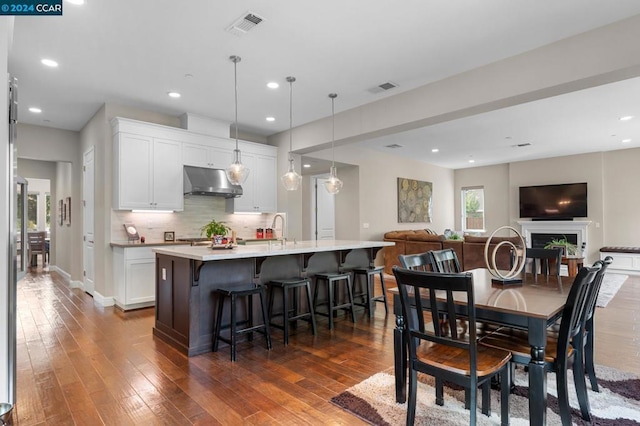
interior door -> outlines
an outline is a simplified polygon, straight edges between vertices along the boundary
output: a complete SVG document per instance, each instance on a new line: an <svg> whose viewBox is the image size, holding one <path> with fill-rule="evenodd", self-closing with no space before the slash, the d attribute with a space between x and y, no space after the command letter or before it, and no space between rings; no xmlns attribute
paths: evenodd
<svg viewBox="0 0 640 426"><path fill-rule="evenodd" d="M84 289L88 294L93 295L94 291L95 266L95 252L94 248L95 244L94 227L94 184L95 180L94 169L94 149L93 147L84 153L83 162L83 201L82 205L83 215L83 277Z"/></svg>
<svg viewBox="0 0 640 426"><path fill-rule="evenodd" d="M323 183L327 181L327 177L316 177L315 179L315 213L315 234L317 240L335 240L335 199L333 194L329 194L325 188Z"/></svg>

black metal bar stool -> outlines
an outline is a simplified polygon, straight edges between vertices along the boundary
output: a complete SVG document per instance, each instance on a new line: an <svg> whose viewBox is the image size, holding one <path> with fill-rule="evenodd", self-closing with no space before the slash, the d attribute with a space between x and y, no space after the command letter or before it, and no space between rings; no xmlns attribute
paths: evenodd
<svg viewBox="0 0 640 426"><path fill-rule="evenodd" d="M236 361L236 348L238 335L249 333L248 340L252 340L254 331L262 332L265 336L267 344L267 349L271 350L272 346L269 325L267 316L266 295L264 286L252 284L248 286L229 288L220 288L215 290L218 296L218 305L217 316L214 326L212 351L217 353L219 340L221 340L229 344L231 349L231 361ZM262 312L263 324L253 325L253 295L257 294L260 298L260 307ZM237 316L237 302L238 298L243 298L246 300L247 320L238 321ZM228 296L231 300L230 307L230 323L222 327L222 321L224 302ZM230 334L229 338L221 337L222 330L230 327ZM237 326L247 324L248 326L239 330Z"/></svg>
<svg viewBox="0 0 640 426"><path fill-rule="evenodd" d="M386 287L384 279L384 266L379 266L377 267L356 267L351 269L354 275L354 300L359 298L364 301L360 303L353 302L355 305L365 307L368 311L370 317L372 317L375 306L375 302L383 302L385 309L385 315L388 315L388 304L386 291ZM364 283L366 287L365 291L355 295L355 287L359 281L359 277L365 278ZM380 279L382 294L377 296L375 294L375 276L378 275Z"/></svg>
<svg viewBox="0 0 640 426"><path fill-rule="evenodd" d="M305 320L311 324L313 336L317 334L317 330L311 294L310 278L291 278L291 279L273 280L268 283L269 290L268 315L270 322L270 326L282 329L284 332L284 345L288 344L290 322L294 322L294 328L298 320ZM282 293L283 307L282 313L273 314L273 308L274 294L276 289L280 289ZM305 288L307 300L308 308L307 312L299 312L299 290L302 286ZM273 318L278 316L283 316L283 324L274 323Z"/></svg>
<svg viewBox="0 0 640 426"><path fill-rule="evenodd" d="M351 274L347 272L345 273L323 273L315 275L316 281L316 285L314 293L313 304L316 314L329 317L329 329L333 329L334 322L333 317L336 312L341 309L350 311L351 315L351 320L355 323L354 303L351 282ZM335 286L343 284L347 292L348 302L338 304L338 299L339 295ZM327 301L318 304L318 291L321 283L327 283ZM319 305L327 305L327 313L316 310Z"/></svg>

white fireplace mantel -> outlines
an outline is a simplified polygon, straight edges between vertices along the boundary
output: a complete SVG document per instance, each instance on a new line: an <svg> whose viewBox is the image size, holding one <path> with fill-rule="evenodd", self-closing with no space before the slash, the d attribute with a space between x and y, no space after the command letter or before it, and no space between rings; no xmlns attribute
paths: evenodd
<svg viewBox="0 0 640 426"><path fill-rule="evenodd" d="M593 222L584 220L564 221L523 221L525 220L516 222L521 226L522 234L526 242L528 248L531 246L531 234L541 233L562 234L573 234L577 235L577 246L580 248L584 242L586 248L587 244L588 246L587 235L587 228ZM585 253L587 253L589 249L585 249Z"/></svg>

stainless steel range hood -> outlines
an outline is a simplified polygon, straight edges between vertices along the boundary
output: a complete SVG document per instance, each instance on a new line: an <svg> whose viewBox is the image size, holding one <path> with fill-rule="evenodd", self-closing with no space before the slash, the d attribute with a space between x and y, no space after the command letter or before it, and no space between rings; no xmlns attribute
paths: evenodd
<svg viewBox="0 0 640 426"><path fill-rule="evenodd" d="M219 169L213 169L190 166L184 166L184 194L194 195L217 196L228 198L234 198L243 195L242 187L239 185L234 185L230 183L226 175L225 170Z"/></svg>

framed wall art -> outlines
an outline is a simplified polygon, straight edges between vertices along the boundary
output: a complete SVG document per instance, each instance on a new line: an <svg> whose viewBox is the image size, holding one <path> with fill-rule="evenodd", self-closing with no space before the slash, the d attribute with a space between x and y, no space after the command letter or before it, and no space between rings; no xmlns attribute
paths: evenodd
<svg viewBox="0 0 640 426"><path fill-rule="evenodd" d="M72 225L71 224L71 197L66 197L64 205L65 215L65 224L68 226Z"/></svg>
<svg viewBox="0 0 640 426"><path fill-rule="evenodd" d="M397 178L398 192L398 223L430 223L432 220L432 183L428 182L405 178Z"/></svg>

